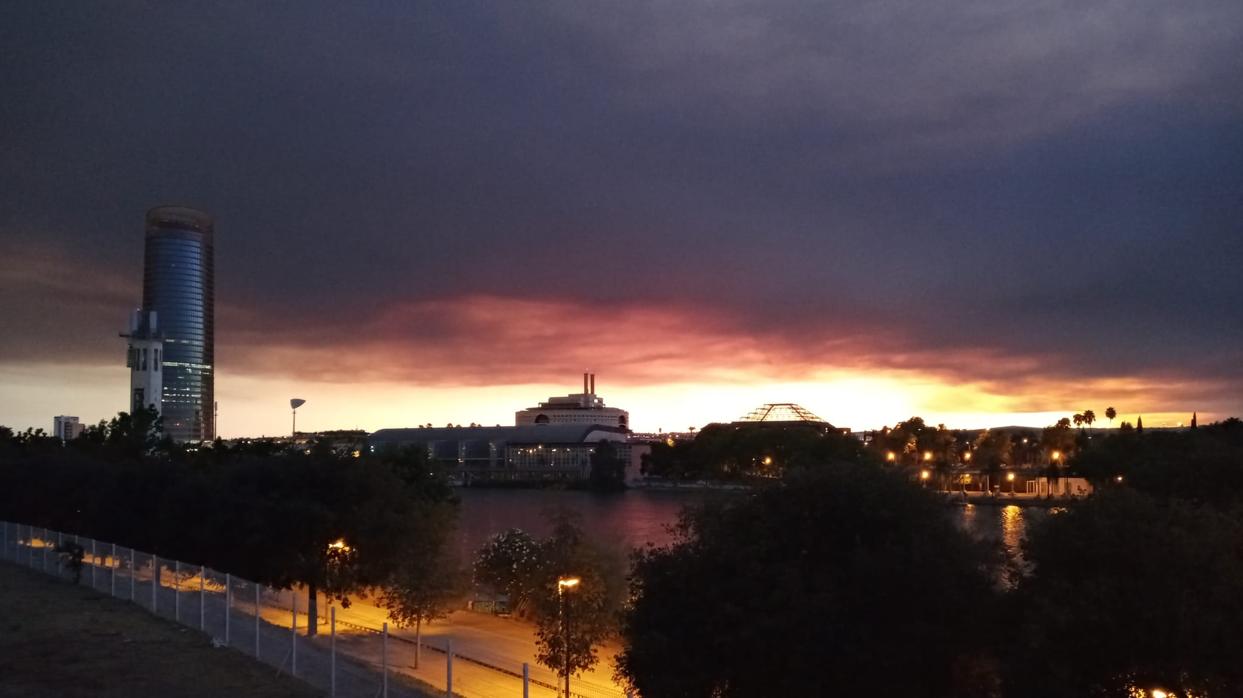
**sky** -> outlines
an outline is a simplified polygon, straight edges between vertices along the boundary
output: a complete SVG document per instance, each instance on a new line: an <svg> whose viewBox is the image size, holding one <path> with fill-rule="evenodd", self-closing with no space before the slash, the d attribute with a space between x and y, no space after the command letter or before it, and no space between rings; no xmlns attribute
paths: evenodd
<svg viewBox="0 0 1243 698"><path fill-rule="evenodd" d="M127 408L128 378L120 332L141 299L143 213L156 204L194 205L216 217L216 388L221 436L287 433L289 397L304 397L299 429L512 423L514 411L578 389L590 369L607 404L628 409L637 431L674 430L737 418L763 402L797 402L835 424L864 430L918 415L959 428L1048 423L1086 408L1156 425L1243 415L1243 2L1225 0L875 2L543 0L539 2L18 2L0 6L0 425L49 428L58 413L94 422Z"/></svg>

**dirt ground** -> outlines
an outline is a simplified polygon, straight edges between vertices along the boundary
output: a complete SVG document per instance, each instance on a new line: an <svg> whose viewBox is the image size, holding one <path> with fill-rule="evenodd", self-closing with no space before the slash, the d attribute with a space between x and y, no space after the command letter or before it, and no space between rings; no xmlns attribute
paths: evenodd
<svg viewBox="0 0 1243 698"><path fill-rule="evenodd" d="M213 648L206 635L154 616L135 606L6 562L0 562L0 698L163 696L176 697L242 696L299 698L324 695L300 681L285 676L277 677L274 669L234 650Z"/></svg>

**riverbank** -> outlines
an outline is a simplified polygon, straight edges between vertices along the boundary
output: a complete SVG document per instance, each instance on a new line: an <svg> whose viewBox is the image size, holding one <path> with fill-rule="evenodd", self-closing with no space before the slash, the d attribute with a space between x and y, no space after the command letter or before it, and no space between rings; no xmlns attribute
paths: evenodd
<svg viewBox="0 0 1243 698"><path fill-rule="evenodd" d="M942 493L947 503L960 506L966 505L1004 507L1012 506L1032 508L1050 509L1071 506L1085 499L1080 497L1050 498L1024 494L1008 495L996 495L978 492Z"/></svg>
<svg viewBox="0 0 1243 698"><path fill-rule="evenodd" d="M98 696L109 698L143 695L187 698L241 695L263 698L310 698L321 694L302 682L285 676L276 677L272 668L232 650L215 648L205 635L156 617L128 602L113 599L81 586L63 583L35 571L0 561L0 618L4 618L0 642L0 698L49 698Z"/></svg>

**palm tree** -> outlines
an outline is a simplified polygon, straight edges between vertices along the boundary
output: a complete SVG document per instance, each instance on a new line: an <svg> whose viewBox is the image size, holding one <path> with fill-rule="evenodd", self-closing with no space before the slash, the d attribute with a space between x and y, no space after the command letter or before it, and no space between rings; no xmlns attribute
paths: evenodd
<svg viewBox="0 0 1243 698"><path fill-rule="evenodd" d="M1075 426L1080 428L1082 432L1082 429L1084 421L1084 415L1081 413L1077 413L1073 415L1072 420Z"/></svg>
<svg viewBox="0 0 1243 698"><path fill-rule="evenodd" d="M1110 422L1110 426L1112 429L1112 423L1113 419L1118 415L1114 407L1111 406L1106 408L1105 415Z"/></svg>
<svg viewBox="0 0 1243 698"><path fill-rule="evenodd" d="M1092 424L1096 421L1096 418L1093 410L1085 410L1082 414L1083 422L1090 428Z"/></svg>

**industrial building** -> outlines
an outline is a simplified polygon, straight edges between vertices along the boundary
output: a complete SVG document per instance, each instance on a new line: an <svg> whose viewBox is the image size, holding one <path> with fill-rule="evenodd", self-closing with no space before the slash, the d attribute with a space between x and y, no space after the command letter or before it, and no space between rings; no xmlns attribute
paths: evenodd
<svg viewBox="0 0 1243 698"><path fill-rule="evenodd" d="M525 425L592 424L616 427L624 430L629 428L629 414L624 410L605 406L603 399L595 394L595 373L583 373L583 392L559 397L552 397L536 406L519 411L515 414L515 424L521 426Z"/></svg>

